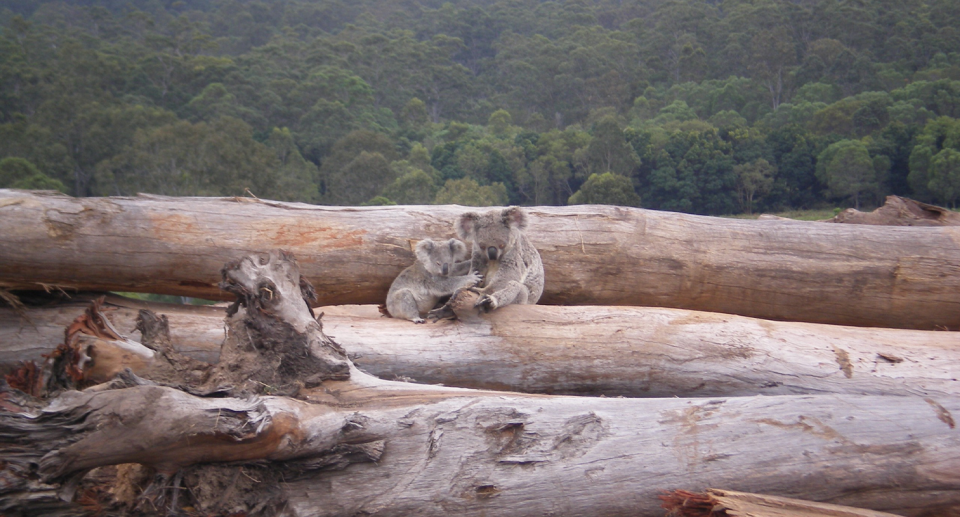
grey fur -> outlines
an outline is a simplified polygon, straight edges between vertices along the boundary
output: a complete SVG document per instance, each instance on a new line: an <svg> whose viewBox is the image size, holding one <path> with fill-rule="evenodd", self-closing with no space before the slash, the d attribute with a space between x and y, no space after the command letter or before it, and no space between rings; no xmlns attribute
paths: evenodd
<svg viewBox="0 0 960 517"><path fill-rule="evenodd" d="M451 294L458 289L476 285L482 278L479 274L470 272L471 261L464 260L467 256L467 249L465 244L459 240L437 241L426 239L419 242L415 249L417 261L399 274L392 284L387 296L386 304L387 310L392 317L411 320L416 323L425 323L420 314L428 312L436 306L440 298ZM444 274L445 265L447 270Z"/></svg>
<svg viewBox="0 0 960 517"><path fill-rule="evenodd" d="M480 214L469 212L461 215L455 225L458 236L462 239L472 241L472 268L485 276L476 306L485 312L511 304L535 304L541 297L544 286L544 274L541 256L523 232L527 224L527 216L518 206Z"/></svg>

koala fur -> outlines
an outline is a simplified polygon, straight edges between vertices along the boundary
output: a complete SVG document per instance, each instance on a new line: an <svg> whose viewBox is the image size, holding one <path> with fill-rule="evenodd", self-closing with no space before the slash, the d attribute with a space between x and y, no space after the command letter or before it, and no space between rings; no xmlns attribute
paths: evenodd
<svg viewBox="0 0 960 517"><path fill-rule="evenodd" d="M483 277L470 271L471 261L464 260L467 256L467 249L465 244L459 240L437 241L426 239L419 242L415 249L417 261L399 274L392 284L387 296L386 303L387 310L392 317L411 320L415 323L425 323L420 315L434 308L441 297L450 295L458 289L476 285Z"/></svg>
<svg viewBox="0 0 960 517"><path fill-rule="evenodd" d="M510 304L535 304L541 296L544 288L544 272L540 254L523 233L527 223L527 217L524 211L517 206L480 214L469 212L461 215L455 225L458 236L462 239L472 241L472 270L482 273L484 280L476 306L485 313Z"/></svg>

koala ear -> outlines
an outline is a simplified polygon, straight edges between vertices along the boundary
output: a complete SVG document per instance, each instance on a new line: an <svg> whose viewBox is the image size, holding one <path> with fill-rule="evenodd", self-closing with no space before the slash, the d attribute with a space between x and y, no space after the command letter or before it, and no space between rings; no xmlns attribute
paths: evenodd
<svg viewBox="0 0 960 517"><path fill-rule="evenodd" d="M462 239L470 239L475 230L480 217L476 212L468 212L461 215L455 224L457 235Z"/></svg>
<svg viewBox="0 0 960 517"><path fill-rule="evenodd" d="M458 257L466 255L466 247L464 243L456 239L450 239L448 242L449 249L453 257Z"/></svg>
<svg viewBox="0 0 960 517"><path fill-rule="evenodd" d="M524 211L518 207L514 206L503 210L501 213L503 224L508 227L515 227L522 230L526 228L527 224L527 217Z"/></svg>
<svg viewBox="0 0 960 517"><path fill-rule="evenodd" d="M415 246L415 255L420 262L426 264L430 262L430 255L433 251L435 246L435 242L429 239L423 239Z"/></svg>

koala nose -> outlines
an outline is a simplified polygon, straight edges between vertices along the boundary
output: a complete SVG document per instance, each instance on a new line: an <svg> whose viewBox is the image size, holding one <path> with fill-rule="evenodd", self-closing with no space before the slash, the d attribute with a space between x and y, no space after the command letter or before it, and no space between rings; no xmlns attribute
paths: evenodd
<svg viewBox="0 0 960 517"><path fill-rule="evenodd" d="M449 263L443 263L441 269L442 275L444 276L448 276L449 272Z"/></svg>
<svg viewBox="0 0 960 517"><path fill-rule="evenodd" d="M497 260L498 253L498 249L494 246L491 246L487 248L487 252L489 260Z"/></svg>

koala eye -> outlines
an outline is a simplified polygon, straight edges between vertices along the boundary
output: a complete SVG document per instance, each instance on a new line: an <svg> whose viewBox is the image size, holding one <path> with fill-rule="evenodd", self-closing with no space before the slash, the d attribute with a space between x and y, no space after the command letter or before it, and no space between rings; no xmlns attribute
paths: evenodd
<svg viewBox="0 0 960 517"><path fill-rule="evenodd" d="M500 244L499 247L501 249L502 249L506 246L504 244Z"/></svg>

